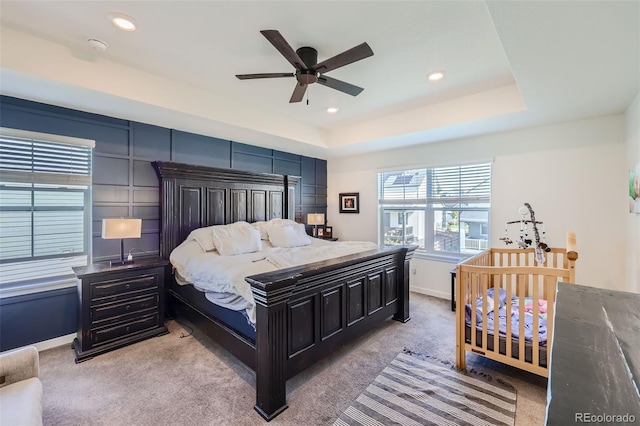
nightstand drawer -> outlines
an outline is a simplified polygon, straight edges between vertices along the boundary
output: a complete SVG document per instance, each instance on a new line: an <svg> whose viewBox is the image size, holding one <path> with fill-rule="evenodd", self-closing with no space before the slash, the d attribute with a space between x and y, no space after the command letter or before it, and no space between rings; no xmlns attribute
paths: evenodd
<svg viewBox="0 0 640 426"><path fill-rule="evenodd" d="M158 275L154 274L145 274L136 276L92 283L90 291L91 293L91 300L101 299L116 295L120 296L127 293L141 290L154 288L158 286Z"/></svg>
<svg viewBox="0 0 640 426"><path fill-rule="evenodd" d="M92 306L91 311L92 324L94 324L106 320L116 319L121 316L135 314L141 311L152 309L157 309L159 301L159 295L157 293L127 300L123 302Z"/></svg>
<svg viewBox="0 0 640 426"><path fill-rule="evenodd" d="M159 316L157 312L134 321L124 323L116 326L99 329L95 329L91 330L91 341L94 346L108 343L113 340L122 338L148 329L158 328Z"/></svg>

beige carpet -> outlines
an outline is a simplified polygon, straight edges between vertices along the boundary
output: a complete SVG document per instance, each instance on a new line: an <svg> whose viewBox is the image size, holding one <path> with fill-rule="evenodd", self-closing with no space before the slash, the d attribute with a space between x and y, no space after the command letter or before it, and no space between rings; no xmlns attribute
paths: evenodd
<svg viewBox="0 0 640 426"><path fill-rule="evenodd" d="M75 364L73 351L67 345L40 353L41 377L44 388L44 421L46 425L245 425L266 424L253 408L255 401L255 378L254 373L197 330L193 334L174 321L168 321L170 334L154 338ZM400 352L410 353L417 358L436 358L451 363L455 361L455 318L448 301L411 293L411 321L405 324L389 321L355 342L301 373L287 382L288 409L269 424L275 425L331 425ZM491 380L502 380L514 386L517 392L516 425L544 425L546 398L546 379L473 355L467 355L467 369Z"/></svg>

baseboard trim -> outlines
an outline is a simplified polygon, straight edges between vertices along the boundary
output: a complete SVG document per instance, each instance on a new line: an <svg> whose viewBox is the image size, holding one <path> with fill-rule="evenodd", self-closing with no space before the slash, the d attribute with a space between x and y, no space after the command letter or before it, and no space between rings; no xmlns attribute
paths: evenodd
<svg viewBox="0 0 640 426"><path fill-rule="evenodd" d="M416 287L412 287L411 286L410 291L430 296L436 297L441 299L450 300L451 300L451 296L450 293L447 293L424 288Z"/></svg>
<svg viewBox="0 0 640 426"><path fill-rule="evenodd" d="M39 352L49 349L64 345L68 345L71 350L71 345L74 339L77 335L77 333L72 333L74 334L69 334L52 339L32 344L37 348Z"/></svg>

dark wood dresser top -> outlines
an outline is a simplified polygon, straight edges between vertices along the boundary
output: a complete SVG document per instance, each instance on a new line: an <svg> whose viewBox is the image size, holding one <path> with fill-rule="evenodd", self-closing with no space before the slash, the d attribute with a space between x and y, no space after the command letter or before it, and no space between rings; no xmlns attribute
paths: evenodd
<svg viewBox="0 0 640 426"><path fill-rule="evenodd" d="M165 266L169 264L169 262L159 257L141 257L135 259L135 263L132 264L118 265L111 266L109 262L97 263L85 266L78 267L74 267L73 270L77 277L81 277L94 274L99 274L105 272L134 271L141 268L144 268L160 266Z"/></svg>
<svg viewBox="0 0 640 426"><path fill-rule="evenodd" d="M580 423L601 424L634 424L640 420L640 294L593 288L579 285L559 283L558 290L548 389L547 425L563 425Z"/></svg>

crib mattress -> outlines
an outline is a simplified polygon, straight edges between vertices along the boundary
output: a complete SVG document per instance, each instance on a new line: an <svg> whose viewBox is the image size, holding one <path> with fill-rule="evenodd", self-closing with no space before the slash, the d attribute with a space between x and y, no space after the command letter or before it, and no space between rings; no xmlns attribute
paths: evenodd
<svg viewBox="0 0 640 426"><path fill-rule="evenodd" d="M547 346L539 346L539 366L547 368ZM519 340L511 339L511 348L512 358L518 359L521 341ZM525 341L525 361L532 364L533 344ZM506 356L506 351L507 339L501 335L499 338L499 353ZM490 351L495 352L494 347L494 338L493 334L487 333L487 350ZM476 330L476 344L479 350L482 346L482 330ZM467 325L465 327L465 339L466 343L471 344L471 327Z"/></svg>

